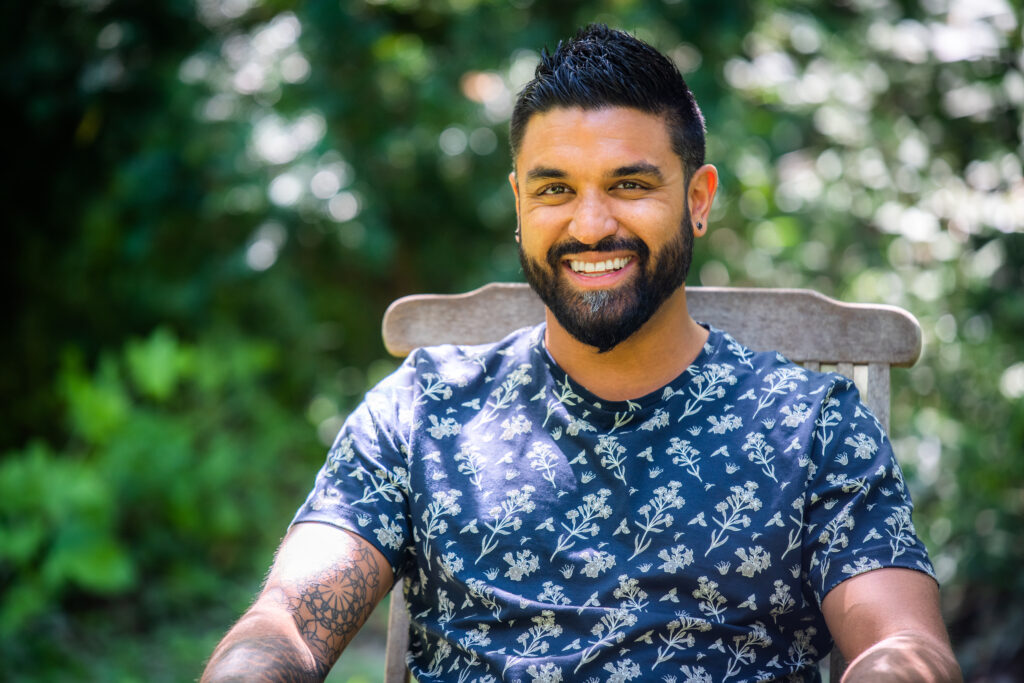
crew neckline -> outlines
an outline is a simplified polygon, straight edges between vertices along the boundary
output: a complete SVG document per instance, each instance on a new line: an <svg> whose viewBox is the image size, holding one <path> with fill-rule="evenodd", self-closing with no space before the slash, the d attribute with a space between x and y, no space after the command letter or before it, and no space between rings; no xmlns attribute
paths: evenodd
<svg viewBox="0 0 1024 683"><path fill-rule="evenodd" d="M695 359L672 380L661 387L638 398L625 400L607 400L596 395L572 378L557 362L551 355L545 344L546 321L537 326L537 333L534 337L534 349L545 364L553 386L562 385L566 383L581 400L577 403L563 402L565 409L578 417L585 417L590 423L594 421L594 415L606 415L612 419L624 413L633 412L637 414L631 422L636 422L636 418L651 412L652 407L658 406L668 397L682 392L698 373L693 370L704 365L717 355L722 342L723 333L709 324L697 321L700 326L709 331L709 335Z"/></svg>

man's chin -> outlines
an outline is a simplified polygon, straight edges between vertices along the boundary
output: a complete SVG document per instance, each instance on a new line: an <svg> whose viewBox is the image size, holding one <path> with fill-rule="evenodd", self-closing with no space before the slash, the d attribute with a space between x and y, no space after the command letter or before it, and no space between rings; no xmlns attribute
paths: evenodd
<svg viewBox="0 0 1024 683"><path fill-rule="evenodd" d="M591 290L571 296L562 296L549 307L561 326L576 340L603 353L612 349L627 339L643 325L649 317L641 312L639 304L630 293L607 290Z"/></svg>
<svg viewBox="0 0 1024 683"><path fill-rule="evenodd" d="M563 328L578 342L594 349L600 354L606 353L616 348L628 339L638 330L634 327L624 329L620 327L607 325L573 328L563 324Z"/></svg>
<svg viewBox="0 0 1024 683"><path fill-rule="evenodd" d="M531 286L537 293L563 329L576 340L603 353L611 350L631 336L645 324L653 312L650 288L640 281L638 272L620 282L603 287L582 287L556 268L546 270L521 256L524 271Z"/></svg>
<svg viewBox="0 0 1024 683"><path fill-rule="evenodd" d="M627 292L605 289L600 290L588 290L577 293L573 298L572 307L578 315L593 319L595 325L606 324L612 324L628 312L635 304L635 298Z"/></svg>

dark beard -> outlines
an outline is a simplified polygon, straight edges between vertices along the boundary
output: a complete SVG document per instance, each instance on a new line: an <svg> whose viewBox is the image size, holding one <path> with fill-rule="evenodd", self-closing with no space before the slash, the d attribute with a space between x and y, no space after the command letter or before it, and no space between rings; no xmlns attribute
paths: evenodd
<svg viewBox="0 0 1024 683"><path fill-rule="evenodd" d="M573 239L554 245L548 252L546 265L527 256L519 242L519 258L526 280L565 330L580 342L595 347L601 353L611 350L638 330L685 281L691 263L694 238L687 206L684 212L684 219L676 236L664 246L653 264L646 244L637 238L615 238L610 236L591 246ZM578 291L571 287L562 274L562 257L583 252L633 251L636 261L636 274L633 281L614 289L593 291Z"/></svg>

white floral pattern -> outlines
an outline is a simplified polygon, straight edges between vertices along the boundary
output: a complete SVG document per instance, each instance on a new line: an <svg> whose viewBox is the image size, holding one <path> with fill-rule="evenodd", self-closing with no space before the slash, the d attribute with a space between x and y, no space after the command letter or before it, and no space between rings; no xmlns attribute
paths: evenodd
<svg viewBox="0 0 1024 683"><path fill-rule="evenodd" d="M701 683L713 681L818 680L816 661L832 646L819 606L822 596L848 577L880 567L905 567L932 573L927 554L914 531L910 501L888 440L846 377L807 371L772 353L755 353L714 328L700 356L676 381L647 397L625 402L602 401L574 383L547 355L541 326L517 332L495 346L422 349L371 392L344 425L296 521L322 521L350 530L376 546L404 579L413 622L410 667L418 679L467 683L656 680Z"/></svg>

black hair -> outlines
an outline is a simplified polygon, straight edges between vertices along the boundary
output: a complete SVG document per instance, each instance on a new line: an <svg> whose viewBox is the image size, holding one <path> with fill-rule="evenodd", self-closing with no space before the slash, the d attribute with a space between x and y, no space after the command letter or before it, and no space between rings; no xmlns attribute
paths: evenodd
<svg viewBox="0 0 1024 683"><path fill-rule="evenodd" d="M664 116L668 124L674 152L681 158L687 180L705 161L705 126L703 117L695 99L675 65L664 55L640 39L602 24L591 24L581 29L568 41L561 41L552 55L544 48L533 79L525 85L518 95L510 122L510 144L514 163L520 149L527 123L532 116L556 108L577 107L590 111L611 106L629 107L648 113Z"/></svg>

